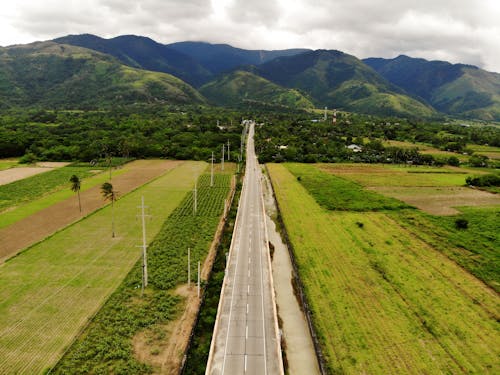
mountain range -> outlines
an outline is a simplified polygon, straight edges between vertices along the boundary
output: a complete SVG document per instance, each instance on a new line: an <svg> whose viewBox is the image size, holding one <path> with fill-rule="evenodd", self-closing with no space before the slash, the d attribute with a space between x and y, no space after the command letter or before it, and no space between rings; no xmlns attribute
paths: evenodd
<svg viewBox="0 0 500 375"><path fill-rule="evenodd" d="M441 113L456 116L500 121L500 74L488 72L474 66L400 56L394 59L371 58L362 60L340 51L328 50L288 49L275 51L239 49L228 45L197 42L182 42L165 45L145 37L128 35L107 39L88 34L67 36L50 41L0 48L0 109L18 106L91 107L140 102L207 103L229 106L248 106L259 104L268 106L302 108L325 107L375 114L420 117L432 117Z"/></svg>

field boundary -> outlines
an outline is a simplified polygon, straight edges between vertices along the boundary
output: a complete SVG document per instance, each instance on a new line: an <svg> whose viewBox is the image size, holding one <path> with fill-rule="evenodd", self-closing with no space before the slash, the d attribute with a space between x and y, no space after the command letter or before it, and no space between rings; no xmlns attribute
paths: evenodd
<svg viewBox="0 0 500 375"><path fill-rule="evenodd" d="M225 229L231 206L232 206L236 190L236 186L235 175L233 175L231 182L231 186L229 194L230 196L229 201L225 204L224 211L220 220L213 240L210 247L206 260L208 263L209 268L208 273L206 276L206 281L211 278L213 271L213 266L215 261L217 250L221 242ZM192 345L194 339L196 326L197 326L200 316L200 308L205 300L208 283L205 283L202 289L200 299L198 303L196 315L191 325L191 330L187 344L183 352L182 361L178 373L180 375L184 374L187 361L187 355ZM208 264L204 264L204 268Z"/></svg>
<svg viewBox="0 0 500 375"><path fill-rule="evenodd" d="M312 315L302 281L299 274L298 267L295 256L295 251L291 242L284 222L282 218L281 210L276 195L273 180L266 164L265 167L266 172L270 178L271 186L274 200L276 204L277 212L277 219L281 227L281 234L287 246L293 269L292 276L300 302L301 307L304 312L309 330L313 343L316 356L318 363L319 369L322 375L327 375L325 360L321 348L312 317Z"/></svg>

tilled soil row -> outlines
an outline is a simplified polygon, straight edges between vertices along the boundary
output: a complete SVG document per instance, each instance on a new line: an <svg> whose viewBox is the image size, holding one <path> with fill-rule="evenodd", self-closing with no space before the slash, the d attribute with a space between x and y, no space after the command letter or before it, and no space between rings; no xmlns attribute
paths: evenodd
<svg viewBox="0 0 500 375"><path fill-rule="evenodd" d="M107 204L103 199L100 190L100 186L96 186L81 193L82 212L79 211L77 197L72 197L55 204L9 226L0 230L0 264L20 251L33 244L42 240L62 228L97 210ZM126 165L127 171L123 174L111 179L115 191L122 196L179 165L182 161L154 160L138 160Z"/></svg>

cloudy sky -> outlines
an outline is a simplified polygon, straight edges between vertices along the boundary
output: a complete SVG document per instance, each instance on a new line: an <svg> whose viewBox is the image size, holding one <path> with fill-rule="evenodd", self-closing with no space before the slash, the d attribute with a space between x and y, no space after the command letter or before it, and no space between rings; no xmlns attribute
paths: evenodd
<svg viewBox="0 0 500 375"><path fill-rule="evenodd" d="M130 0L5 0L0 7L0 46L50 39L69 34L92 33L106 38L126 34L144 35L163 43L189 40L225 43L248 49L276 49L296 47L338 49L361 58L374 56L390 58L402 54L430 59L438 59L477 65L491 71L500 72L500 0L494 0Z"/></svg>

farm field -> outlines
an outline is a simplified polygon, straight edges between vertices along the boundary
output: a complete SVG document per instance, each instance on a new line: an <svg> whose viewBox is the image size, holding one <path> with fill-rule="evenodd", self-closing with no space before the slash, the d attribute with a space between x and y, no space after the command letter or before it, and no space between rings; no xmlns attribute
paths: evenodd
<svg viewBox="0 0 500 375"><path fill-rule="evenodd" d="M487 156L491 159L496 159L496 160L500 159L500 147L496 147L483 145L468 145L468 147L476 153Z"/></svg>
<svg viewBox="0 0 500 375"><path fill-rule="evenodd" d="M331 373L365 373L376 374L399 373L498 373L500 369L500 345L499 332L500 303L497 293L462 268L437 248L423 236L418 236L418 227L411 231L396 220L400 211L412 216L419 214L418 210L398 209L375 212L370 208L370 196L366 198L367 211L361 212L328 210L318 204L315 198L326 194L326 190L310 192L304 187L305 179L298 180L296 175L307 176L307 170L317 168L312 166L270 164L268 167L286 228L293 246L319 338Z"/></svg>
<svg viewBox="0 0 500 375"><path fill-rule="evenodd" d="M0 170L0 186L4 185L20 180L36 175L50 171L54 169L61 168L71 163L64 162L48 162L44 163L40 163L34 166L20 166L16 163L11 165L7 164L8 167ZM3 164L5 167L5 163L4 163L0 163L0 169ZM13 166L18 166L15 168L10 168Z"/></svg>
<svg viewBox="0 0 500 375"><path fill-rule="evenodd" d="M75 193L69 189L69 182L65 180L64 184L53 190L53 191L38 198L29 199L25 202L21 203L17 206L11 207L2 212L0 216L0 229L12 224L57 203L69 198L75 197ZM89 177L82 178L80 194L82 194L91 188L105 182L109 179L109 174L105 173L101 170L96 170L91 175L87 175L85 170L80 174L80 167L74 171L77 176L87 176ZM113 171L113 177L117 177L129 170L129 166L126 166L122 169ZM81 209L87 211L85 205Z"/></svg>
<svg viewBox="0 0 500 375"><path fill-rule="evenodd" d="M193 216L193 195L188 194L165 222L148 250L149 285L143 297L137 287L141 279L140 261L135 267L58 364L53 372L57 374L126 372L135 374L150 373L177 373L182 361L183 347L187 342L191 327L189 321L194 319L198 304L195 286L197 261L204 263L222 213L225 200L228 196L231 180L231 171L235 170L226 166L225 171L214 175L214 186L210 188L210 175L204 173L198 180L198 211ZM191 247L191 287L187 286L187 246ZM207 274L208 269L201 274Z"/></svg>
<svg viewBox="0 0 500 375"><path fill-rule="evenodd" d="M113 292L140 257L141 251L135 246L140 243L141 235L140 221L135 218L142 195L153 219L147 221L147 237L150 242L159 231L165 219L179 204L193 186L195 178L206 169L206 162L185 162L179 166L150 183L120 198L115 204L116 237L111 239L111 223L112 211L110 205L39 243L0 266L0 343L0 373L40 373L55 364L74 337Z"/></svg>
<svg viewBox="0 0 500 375"><path fill-rule="evenodd" d="M442 150L423 143L417 142L413 143L405 141L385 140L381 143L386 147L391 147L391 146L403 148L405 149L418 148L420 153L423 154L431 155L438 158L448 158L452 156L457 157L461 163L465 163L469 160L469 156L449 151Z"/></svg>
<svg viewBox="0 0 500 375"><path fill-rule="evenodd" d="M24 214L24 218L0 230L0 261L12 256L17 252L34 243L41 240L67 225L91 213L105 204L98 184L107 180L110 176L106 173L95 177L91 182L94 186L81 193L82 205L82 213L80 213L76 195L67 187L64 191L42 200L41 203L46 204L65 196L65 199L33 213L33 208L40 208L36 202L6 215L5 221L12 221L18 214ZM138 160L126 166L112 181L113 185L118 194L124 195L179 164L179 161L154 160Z"/></svg>
<svg viewBox="0 0 500 375"><path fill-rule="evenodd" d="M68 166L51 170L44 168L40 168L47 172L33 176L21 179L4 185L0 185L0 212L4 211L13 207L29 202L53 192L67 187L69 179L74 173L81 178L85 178L93 175L97 172L102 171L98 168L90 167L79 167ZM12 173L18 170L22 170L27 168L14 168L3 171L2 173Z"/></svg>
<svg viewBox="0 0 500 375"><path fill-rule="evenodd" d="M447 157L454 156L458 158L462 162L468 162L469 156L453 152L441 150L426 144L418 142L414 143L403 141L385 140L382 142L385 147L393 146L403 148L418 148L422 154L427 154L439 157L439 156L443 156ZM472 144L467 144L466 148L471 150L475 153L481 155L487 156L488 158L496 160L500 159L500 147Z"/></svg>
<svg viewBox="0 0 500 375"><path fill-rule="evenodd" d="M477 175L476 171L462 168L448 167L403 167L387 165L349 164L320 164L320 169L343 179L355 182L370 190L380 193L388 197L395 198L431 214L440 215L453 215L460 212L454 207L467 206L487 206L500 204L500 195L465 187L465 179L469 176Z"/></svg>

